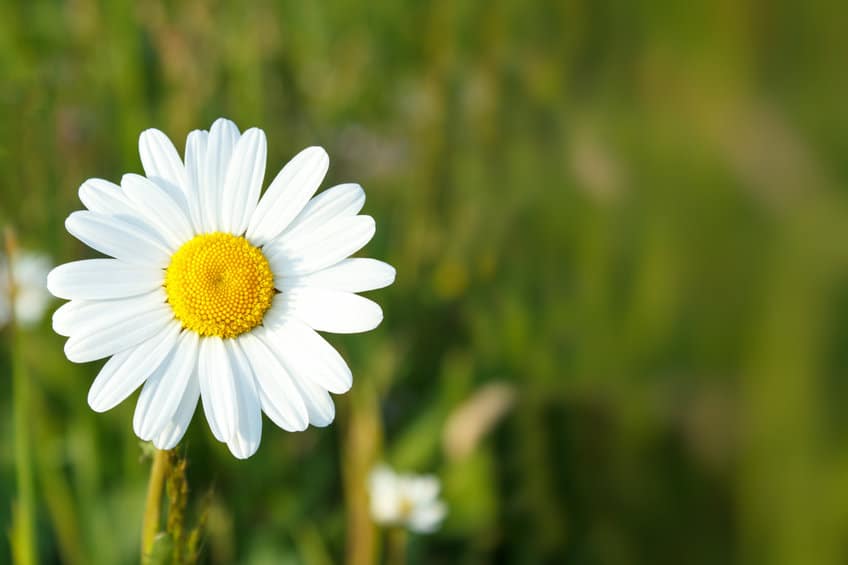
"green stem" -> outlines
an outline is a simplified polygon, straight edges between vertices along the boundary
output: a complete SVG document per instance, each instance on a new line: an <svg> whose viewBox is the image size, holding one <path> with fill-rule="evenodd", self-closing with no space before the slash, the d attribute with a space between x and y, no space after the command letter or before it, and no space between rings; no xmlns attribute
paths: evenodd
<svg viewBox="0 0 848 565"><path fill-rule="evenodd" d="M148 487L145 510L143 520L141 550L142 564L152 548L156 536L160 529L161 503L164 485L170 466L170 452L156 449L154 457Z"/></svg>
<svg viewBox="0 0 848 565"><path fill-rule="evenodd" d="M11 229L6 229L7 274L10 292L9 299L10 313L13 401L13 411L16 475L18 495L14 516L13 533L13 551L17 565L33 565L39 562L35 537L35 497L31 448L29 409L29 384L22 355L20 340L15 314L16 291L13 274L14 260L17 248L14 233Z"/></svg>
<svg viewBox="0 0 848 565"><path fill-rule="evenodd" d="M74 494L62 469L62 465L54 451L50 449L40 449L35 451L34 458L35 471L37 475L39 491L56 535L61 562L70 565L81 565L93 562L88 556L88 551L80 530L79 511L75 506ZM48 445L55 442L57 435L56 424L49 415L43 396L38 388L30 387L30 409L32 414L37 415L38 423L34 428L36 435L36 445Z"/></svg>
<svg viewBox="0 0 848 565"><path fill-rule="evenodd" d="M34 523L35 515L35 500L28 417L29 399L29 385L22 359L17 331L13 321L12 329L13 417L14 421L16 474L18 490L18 496L15 515L15 545L16 563L22 565L30 565L38 562Z"/></svg>

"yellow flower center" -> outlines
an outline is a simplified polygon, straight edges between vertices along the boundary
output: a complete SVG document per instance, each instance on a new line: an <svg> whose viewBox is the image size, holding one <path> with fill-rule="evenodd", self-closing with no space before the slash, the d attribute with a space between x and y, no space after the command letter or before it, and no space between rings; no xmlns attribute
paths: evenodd
<svg viewBox="0 0 848 565"><path fill-rule="evenodd" d="M261 323L275 293L273 275L267 260L259 249L250 244L245 238L221 232L215 232L197 236L187 242L175 252L167 269L164 284L169 302L177 319L187 328L202 336L234 337L252 329Z"/></svg>

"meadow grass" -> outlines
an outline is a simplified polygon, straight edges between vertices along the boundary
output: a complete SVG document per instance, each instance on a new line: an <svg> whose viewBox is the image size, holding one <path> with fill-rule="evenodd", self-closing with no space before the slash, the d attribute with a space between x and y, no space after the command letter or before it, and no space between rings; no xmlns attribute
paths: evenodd
<svg viewBox="0 0 848 565"><path fill-rule="evenodd" d="M385 322L370 335L330 337L354 370L354 388L337 400L337 421L329 428L289 434L266 422L261 448L248 461L237 461L216 441L198 413L180 448L187 456L192 519L206 499L205 563L370 563L381 556L384 540L368 516L365 476L376 461L441 476L450 514L439 533L409 539L410 563L784 564L845 562L848 500L845 399L848 250L848 116L846 5L833 2L636 2L548 1L320 3L265 0L235 3L79 0L0 3L0 223L15 226L23 248L47 251L57 263L94 255L62 228L67 213L81 207L75 191L84 179L141 171L137 135L148 126L164 130L182 151L185 135L222 115L268 132L268 180L301 147L323 145L332 158L325 186L354 180L368 191L365 212L377 218L377 235L365 251L398 267L394 286L371 294L384 306ZM18 336L29 385L38 549L44 563L99 564L136 563L149 462L132 431L133 401L100 416L86 406L86 392L100 364L69 364L47 317ZM0 382L0 526L8 532L16 490L11 376ZM0 333L0 374L12 375L11 334ZM11 555L7 537L2 536L0 556Z"/></svg>

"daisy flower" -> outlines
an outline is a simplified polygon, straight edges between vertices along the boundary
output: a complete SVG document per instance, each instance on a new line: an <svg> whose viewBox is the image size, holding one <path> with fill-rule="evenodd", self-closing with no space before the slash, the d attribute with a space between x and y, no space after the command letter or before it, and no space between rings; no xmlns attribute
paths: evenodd
<svg viewBox="0 0 848 565"><path fill-rule="evenodd" d="M431 533L439 527L447 512L446 506L438 497L440 486L438 479L431 475L396 474L390 467L382 465L373 470L369 479L369 487L372 517L378 524L405 527L414 532L421 533Z"/></svg>
<svg viewBox="0 0 848 565"><path fill-rule="evenodd" d="M380 306L356 293L389 286L395 278L394 267L371 258L347 258L365 245L376 232L373 217L358 214L366 198L359 184L341 184L314 195L328 169L329 157L321 147L305 148L281 169L260 198L266 163L266 136L256 127L241 133L233 122L219 118L208 131L193 131L187 136L184 162L167 136L154 128L140 134L139 149L145 175L124 174L120 186L94 178L81 185L79 195L87 210L72 212L64 224L73 236L107 257L59 265L48 277L48 289L58 297L71 300L53 314L54 331L68 337L64 350L69 360L80 363L108 358L87 394L90 407L99 413L113 408L143 384L133 419L134 432L160 449L172 449L183 436L200 399L211 431L238 458L246 458L256 452L261 439L262 411L283 430L294 431L331 424L336 410L329 393L342 394L351 387L353 375L340 354L317 332L353 333L371 330L383 320Z"/></svg>
<svg viewBox="0 0 848 565"><path fill-rule="evenodd" d="M41 319L50 299L46 286L47 275L52 265L49 259L43 254L32 252L20 252L15 254L11 266L12 281L9 279L9 259L0 255L0 327L4 326L10 321L13 307L16 321L22 325L33 325ZM14 293L10 287L10 283L14 286ZM14 306L10 299L14 295Z"/></svg>

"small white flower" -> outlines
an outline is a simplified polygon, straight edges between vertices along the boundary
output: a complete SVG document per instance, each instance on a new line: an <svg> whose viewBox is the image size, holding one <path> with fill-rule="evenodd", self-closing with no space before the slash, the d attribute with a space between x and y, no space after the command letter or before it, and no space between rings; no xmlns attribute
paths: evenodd
<svg viewBox="0 0 848 565"><path fill-rule="evenodd" d="M386 466L379 466L372 471L369 481L369 487L372 518L379 524L405 527L414 532L421 533L430 533L437 529L446 515L446 505L438 498L440 487L438 479L431 475L398 474Z"/></svg>
<svg viewBox="0 0 848 565"><path fill-rule="evenodd" d="M37 323L42 317L50 299L46 285L47 275L52 265L49 259L43 254L31 252L21 252L16 254L12 266L12 272L15 300L14 299L15 317L18 323L25 326ZM9 266L7 258L0 256L0 327L6 325L11 317L10 298L11 294L9 274Z"/></svg>
<svg viewBox="0 0 848 565"><path fill-rule="evenodd" d="M239 458L247 458L259 448L263 411L277 425L291 432L329 424L334 419L335 407L329 393L345 393L352 384L352 373L340 355L317 331L352 333L372 330L383 320L379 305L354 293L390 286L396 271L383 261L348 257L364 246L376 232L373 218L359 214L366 197L359 184L337 185L312 198L328 170L329 157L321 147L306 148L283 167L260 199L266 164L266 138L262 130L253 128L241 133L233 122L219 118L208 131L192 131L187 138L184 162L167 136L154 128L140 134L140 156L147 177L127 173L119 186L94 178L82 184L78 195L88 210L73 212L65 222L69 232L90 247L111 257L72 262L51 271L47 286L54 295L71 300L53 314L54 331L69 337L64 350L70 361L83 363L109 357L87 395L90 406L98 412L113 408L143 384L133 422L136 435L162 449L171 449L182 439L200 398L211 432Z"/></svg>

